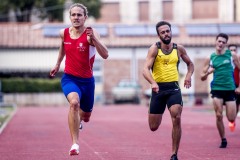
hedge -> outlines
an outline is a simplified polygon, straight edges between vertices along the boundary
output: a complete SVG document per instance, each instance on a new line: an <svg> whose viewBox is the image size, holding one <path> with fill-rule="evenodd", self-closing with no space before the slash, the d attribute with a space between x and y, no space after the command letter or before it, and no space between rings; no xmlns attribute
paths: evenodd
<svg viewBox="0 0 240 160"><path fill-rule="evenodd" d="M51 79L37 78L0 78L2 91L4 93L31 93L48 92L61 92L60 78Z"/></svg>

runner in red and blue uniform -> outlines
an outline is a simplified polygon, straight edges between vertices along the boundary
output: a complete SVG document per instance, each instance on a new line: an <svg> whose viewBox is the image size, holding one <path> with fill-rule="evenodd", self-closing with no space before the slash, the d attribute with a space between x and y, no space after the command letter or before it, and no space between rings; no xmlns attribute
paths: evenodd
<svg viewBox="0 0 240 160"><path fill-rule="evenodd" d="M79 128L81 121L88 122L90 118L93 107L94 101L94 95L95 83L93 75L93 65L95 57L96 51L104 59L108 59L108 52L107 48L100 40L99 34L93 29L84 25L86 20L88 16L88 12L86 7L80 3L76 3L71 6L69 12L72 25L71 27L64 29L60 30L61 43L58 57L57 62L55 66L50 72L50 76L54 77L57 72L59 71L60 65L65 55L66 56L64 73L62 77L61 82L62 89L68 101L70 106L68 116L68 120L69 128L72 140L72 146L69 152L70 155L79 155Z"/></svg>

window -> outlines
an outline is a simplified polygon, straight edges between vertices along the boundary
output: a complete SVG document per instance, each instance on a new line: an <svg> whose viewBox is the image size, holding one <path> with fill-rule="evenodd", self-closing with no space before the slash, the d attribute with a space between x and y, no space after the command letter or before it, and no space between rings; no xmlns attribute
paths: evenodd
<svg viewBox="0 0 240 160"><path fill-rule="evenodd" d="M218 17L218 0L193 0L192 5L192 18L195 19L217 19Z"/></svg>
<svg viewBox="0 0 240 160"><path fill-rule="evenodd" d="M108 22L111 23L116 22L120 22L120 9L119 4L117 1L116 3L112 2L113 3L103 3L102 6L100 13L101 11L101 17L96 21L101 22L106 22L104 23Z"/></svg>
<svg viewBox="0 0 240 160"><path fill-rule="evenodd" d="M163 1L163 8L162 9L163 13L162 16L163 14L163 19L166 20L173 20L173 1L171 0L165 0L167 1Z"/></svg>
<svg viewBox="0 0 240 160"><path fill-rule="evenodd" d="M145 22L149 21L149 2L147 1L140 1L139 4L139 21L141 22Z"/></svg>

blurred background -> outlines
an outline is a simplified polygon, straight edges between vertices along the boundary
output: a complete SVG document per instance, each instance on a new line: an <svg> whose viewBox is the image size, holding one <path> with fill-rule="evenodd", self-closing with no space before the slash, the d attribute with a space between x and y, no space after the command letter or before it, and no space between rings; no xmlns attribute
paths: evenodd
<svg viewBox="0 0 240 160"><path fill-rule="evenodd" d="M185 105L202 105L210 103L209 92L209 84L211 77L206 81L202 82L199 75L203 65L203 59L214 51L215 38L218 33L223 32L229 35L229 43L240 45L240 0L54 0L1 0L0 7L0 103L13 103L19 105L67 105L67 102L61 91L60 80L64 67L64 60L62 63L60 71L54 79L49 78L49 72L56 62L60 43L59 30L70 26L69 13L69 6L73 3L78 2L83 4L88 7L89 17L86 25L90 25L100 33L102 40L107 46L109 50L109 59L103 61L97 54L94 66L94 74L96 82L95 103L106 104L125 102L129 102L139 104L147 104L150 96L150 86L147 81L143 78L142 73L143 65L150 45L158 41L155 25L159 21L164 20L168 21L172 24L173 42L183 45L195 66L195 70L192 80L192 87L186 91L183 86L183 82L187 69L184 63L180 63L179 69L180 73L180 83L184 99Z"/></svg>

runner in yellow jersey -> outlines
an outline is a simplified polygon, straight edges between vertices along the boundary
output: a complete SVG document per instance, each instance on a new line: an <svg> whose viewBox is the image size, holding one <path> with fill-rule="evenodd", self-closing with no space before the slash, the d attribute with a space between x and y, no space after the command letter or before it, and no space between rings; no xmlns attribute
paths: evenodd
<svg viewBox="0 0 240 160"><path fill-rule="evenodd" d="M152 94L149 111L149 126L152 131L156 131L160 125L162 120L162 116L167 105L169 111L171 115L173 127L172 130L172 153L171 160L178 160L177 155L181 137L181 117L182 109L183 105L181 92L180 88L178 84L179 76L178 69L178 65L180 61L180 57L187 65L187 73L185 78L184 85L187 89L191 87L191 77L194 70L194 66L192 62L186 52L183 46L175 44L171 42L172 37L171 24L165 21L161 21L156 24L156 29L160 42L154 43L149 49L144 66L143 73L144 78L151 84Z"/></svg>

